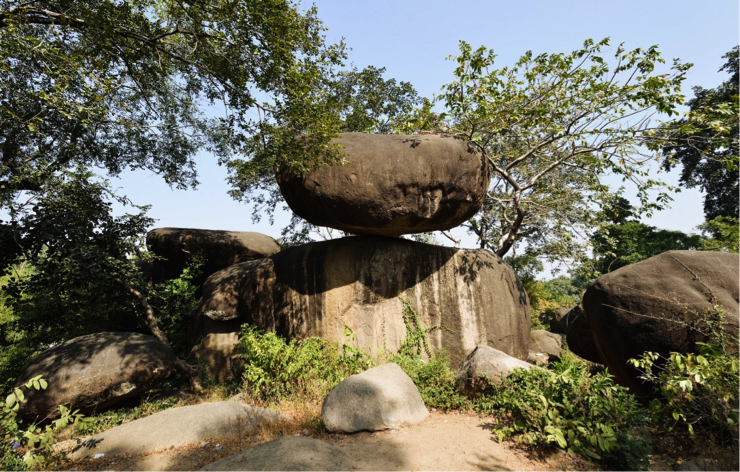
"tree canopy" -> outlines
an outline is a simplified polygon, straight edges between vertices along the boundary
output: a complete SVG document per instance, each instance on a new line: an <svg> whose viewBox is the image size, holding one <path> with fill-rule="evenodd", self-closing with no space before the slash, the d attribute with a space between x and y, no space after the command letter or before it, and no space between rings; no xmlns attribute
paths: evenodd
<svg viewBox="0 0 740 472"><path fill-rule="evenodd" d="M603 178L610 173L634 184L645 211L657 208L669 199L664 192L652 200L646 192L661 185L648 176L648 165L654 155L644 146L654 144L654 125L650 122L655 114L673 115L683 99L680 86L690 65L675 61L670 71L656 70L656 66L664 62L656 46L629 51L622 45L615 47L612 61L601 53L611 43L605 39L598 42L586 41L583 47L569 54L525 54L512 66L495 68L496 54L484 46L474 50L468 43L460 42L460 55L451 57L457 64L454 81L444 87L439 99L445 107L443 113L433 114L428 107L418 110L406 125L405 130L429 129L465 138L480 151L488 163L493 178L484 207L467 225L477 237L481 247L490 248L501 256L506 255L518 241L526 240L529 252L552 259L576 258L582 255L585 241L588 229L598 224L594 216L599 205L613 199L617 190L610 188Z"/></svg>
<svg viewBox="0 0 740 472"><path fill-rule="evenodd" d="M664 167L669 170L681 166L680 182L683 186L691 188L698 187L705 193L704 204L705 217L707 221L720 217L738 218L740 193L739 186L740 176L738 169L740 123L739 86L739 57L740 47L737 46L723 56L727 61L720 70L730 74L730 78L716 88L708 89L698 86L693 88L695 96L687 102L689 111L686 117L667 124L663 129L670 144L663 147Z"/></svg>

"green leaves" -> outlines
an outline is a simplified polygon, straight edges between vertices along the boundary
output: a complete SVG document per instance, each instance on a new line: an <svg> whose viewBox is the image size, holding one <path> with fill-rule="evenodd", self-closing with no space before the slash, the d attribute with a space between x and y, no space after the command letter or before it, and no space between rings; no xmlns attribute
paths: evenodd
<svg viewBox="0 0 740 472"><path fill-rule="evenodd" d="M663 62L655 46L626 52L621 45L613 58L603 57L600 51L611 43L607 38L598 42L587 40L582 48L569 54L560 53L535 55L529 50L512 66L495 69L496 54L483 46L476 49L461 40L459 55L449 57L457 64L452 82L444 86L438 100L444 105L446 116L433 124L436 131L464 137L482 153L488 162L493 177L488 198L479 214L469 222L469 228L478 238L482 247L492 248L500 257L507 254L518 241L525 240L533 255L554 260L579 259L586 249L571 236L575 232L587 233L596 222L593 209L609 199L613 191L600 182L605 173L621 174L644 194L650 189L661 189L661 183L646 179L650 155L643 148L652 141L650 117L657 112L671 114L683 99L679 89L688 67L677 62L668 74L656 67ZM429 121L408 122L404 130L423 129ZM659 195L657 203L646 201L645 210L662 204Z"/></svg>

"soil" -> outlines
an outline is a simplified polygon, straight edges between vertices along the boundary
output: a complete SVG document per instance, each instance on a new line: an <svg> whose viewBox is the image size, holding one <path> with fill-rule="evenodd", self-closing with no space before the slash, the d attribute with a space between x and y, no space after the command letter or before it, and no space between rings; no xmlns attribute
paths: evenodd
<svg viewBox="0 0 740 472"><path fill-rule="evenodd" d="M307 430L293 433L317 438L340 447L357 461L354 470L522 470L588 470L594 468L579 458L573 458L562 453L556 453L547 458L534 458L511 442L498 443L491 429L490 419L467 413L445 413L432 411L430 415L419 424L405 428L372 433L366 432L351 434L312 434ZM57 465L64 470L197 470L208 464L235 453L247 447L263 442L260 436L218 440L210 439L202 443L145 454L95 459L89 458L73 463L68 462Z"/></svg>
<svg viewBox="0 0 740 472"><path fill-rule="evenodd" d="M460 472L475 471L504 472L540 472L553 471L596 472L598 468L580 458L571 457L562 452L556 451L546 457L536 456L511 441L497 442L490 419L470 413L432 411L424 421L411 427L372 433L340 434L315 433L313 429L295 430L309 423L298 420L287 422L269 431L237 438L210 439L200 443L147 454L84 459L80 461L57 464L46 469L67 472L179 472L196 471L205 466L250 447L283 434L292 434L320 439L341 448L356 460L357 464L353 471L421 472L448 471ZM673 468L656 460L649 472L671 472Z"/></svg>

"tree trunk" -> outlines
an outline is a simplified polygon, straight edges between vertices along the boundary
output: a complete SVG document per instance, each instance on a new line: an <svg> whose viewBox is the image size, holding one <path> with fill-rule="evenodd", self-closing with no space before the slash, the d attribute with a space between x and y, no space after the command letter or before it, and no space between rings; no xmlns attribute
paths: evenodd
<svg viewBox="0 0 740 472"><path fill-rule="evenodd" d="M153 335L166 345L171 351L171 347L165 335L158 326L154 312L146 297L137 290L122 281L117 279L116 281L122 286L131 294L136 298L145 310L146 316L146 322ZM185 375L189 380L191 390L197 393L202 391L200 373L197 368L188 364L177 357L176 369Z"/></svg>

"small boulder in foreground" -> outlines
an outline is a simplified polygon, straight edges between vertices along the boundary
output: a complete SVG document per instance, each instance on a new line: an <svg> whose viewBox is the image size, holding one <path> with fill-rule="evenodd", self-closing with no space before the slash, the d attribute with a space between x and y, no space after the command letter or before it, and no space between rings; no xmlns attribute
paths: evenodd
<svg viewBox="0 0 740 472"><path fill-rule="evenodd" d="M325 398L322 408L322 418L328 431L349 433L366 430L373 431L398 428L418 423L429 415L420 394L410 377L396 363L388 363L349 377L334 388Z"/></svg>

